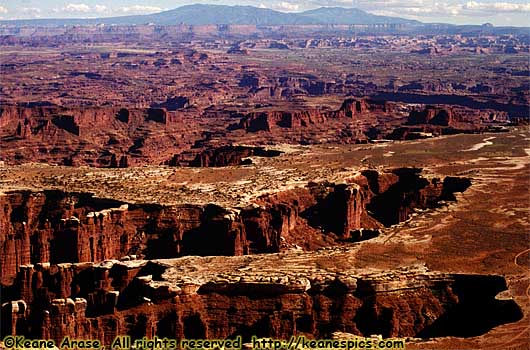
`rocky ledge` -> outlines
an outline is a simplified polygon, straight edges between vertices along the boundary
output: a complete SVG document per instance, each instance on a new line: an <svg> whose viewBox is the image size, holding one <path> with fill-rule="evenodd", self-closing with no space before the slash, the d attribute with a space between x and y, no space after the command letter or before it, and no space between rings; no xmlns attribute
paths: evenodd
<svg viewBox="0 0 530 350"><path fill-rule="evenodd" d="M420 265L388 271L376 269L357 269L353 267L354 247L324 249L313 252L297 252L237 257L189 257L154 261L136 260L122 261L110 260L98 263L61 264L57 265L41 264L23 266L12 286L2 290L5 302L2 306L2 333L30 335L34 337L60 340L65 336L99 339L109 344L116 335L127 334L135 338L158 336L176 338L229 338L240 334L246 342L252 335L287 338L294 334L316 337L327 337L338 331L367 336L379 334L385 337L471 336L484 333L497 325L518 320L523 316L514 300L496 298L497 294L506 289L504 277L489 275L469 275L432 272Z"/></svg>
<svg viewBox="0 0 530 350"><path fill-rule="evenodd" d="M7 284L15 275L20 264L42 263L93 262L133 255L147 259L173 258L186 255L240 255L277 252L292 249L313 250L317 248L367 239L378 235L380 229L406 220L414 211L437 207L441 202L455 200L454 193L464 191L472 184L469 179L460 177L426 178L421 175L421 168L400 168L385 172L366 170L354 174L340 183L324 182L311 182L303 186L259 196L250 202L231 207L212 204L192 204L166 205L154 203L130 203L113 199L99 198L90 193L68 192L57 190L29 191L10 191L0 195L0 235L2 282Z"/></svg>

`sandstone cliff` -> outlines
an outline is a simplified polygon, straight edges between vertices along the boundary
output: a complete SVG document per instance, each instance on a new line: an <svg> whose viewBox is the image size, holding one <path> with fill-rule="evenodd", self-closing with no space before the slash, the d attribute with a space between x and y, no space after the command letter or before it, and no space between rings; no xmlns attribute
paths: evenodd
<svg viewBox="0 0 530 350"><path fill-rule="evenodd" d="M110 261L94 264L26 265L21 269L11 289L3 294L6 301L2 306L2 334L17 334L60 341L65 336L99 339L108 345L118 335L126 334L136 339L144 337L197 338L227 338L241 335L248 342L251 336L282 338L288 339L293 334L319 338L326 337L337 331L367 336L378 333L385 337L477 336L500 324L519 320L523 314L513 300L497 300L494 296L507 287L501 276L462 275L429 272L420 267L391 271L371 270L361 272L350 267L338 273L317 266L318 259L325 256L338 262L346 255L336 250L325 252L297 255L273 255L224 259L196 257L156 261Z"/></svg>
<svg viewBox="0 0 530 350"><path fill-rule="evenodd" d="M70 193L57 190L8 192L0 196L0 235L2 282L7 284L14 277L21 265L43 263L93 262L133 255L150 259L178 257L184 255L238 255L273 252L294 248L309 250L357 239L361 229L377 229L406 220L414 209L435 207L440 200L454 200L453 192L463 192L471 184L469 180L460 178L424 179L418 169L403 168L388 172L365 171L341 184L327 183L314 183L288 191L264 195L249 206L238 208L225 208L215 205L184 205L132 204L109 199L96 198L86 193Z"/></svg>

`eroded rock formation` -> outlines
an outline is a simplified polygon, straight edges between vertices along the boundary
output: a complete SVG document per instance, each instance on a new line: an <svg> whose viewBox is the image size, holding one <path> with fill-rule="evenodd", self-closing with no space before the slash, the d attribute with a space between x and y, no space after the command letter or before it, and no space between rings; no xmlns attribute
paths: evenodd
<svg viewBox="0 0 530 350"><path fill-rule="evenodd" d="M299 111L288 111L284 112L280 111L256 112L250 113L242 118L238 124L234 124L229 127L232 129L243 129L249 132L266 131L271 131L276 128L296 129L312 125L325 123L328 119L369 117L376 113L388 114L393 112L393 107L391 103L366 99L346 99L339 109L334 111L325 111L314 109Z"/></svg>
<svg viewBox="0 0 530 350"><path fill-rule="evenodd" d="M96 198L87 193L66 193L55 189L40 192L22 191L9 192L0 196L0 234L2 281L7 282L15 276L20 265L42 263L93 262L133 255L150 259L178 257L184 255L242 255L256 253L277 252L284 249L296 247L308 250L356 239L361 229L376 229L406 220L415 207L423 209L434 207L441 200L454 200L453 192L463 192L470 184L468 179L452 178L426 180L420 174L420 170L404 168L385 173L366 171L342 184L326 183L311 183L304 187L262 196L251 205L240 208L225 208L215 205L185 205L131 204L113 200Z"/></svg>
<svg viewBox="0 0 530 350"><path fill-rule="evenodd" d="M27 161L44 161L50 163L66 165L90 165L100 167L124 167L136 164L160 162L171 153L187 147L192 140L177 140L171 135L176 132L190 133L189 127L174 122L178 119L176 112L168 112L162 108L150 108L140 109L111 107L69 108L54 106L42 106L26 107L5 105L0 107L0 132L3 136L0 143L3 150L2 159L10 163L19 163Z"/></svg>
<svg viewBox="0 0 530 350"><path fill-rule="evenodd" d="M383 138L402 140L421 138L450 134L490 131L504 131L502 124L507 121L507 113L429 106L418 110L411 107L374 99L346 99L337 110L306 108L267 109L260 111L241 112L213 106L203 109L190 105L187 97L166 98L164 103L154 103L151 108L91 107L73 107L69 108L53 105L36 105L28 106L6 105L0 106L0 147L5 150L0 156L0 160L10 164L18 164L33 161L72 166L85 165L100 167L120 168L133 166L166 164L175 165L210 166L238 165L241 159L259 153L259 148L254 152L236 145L292 144L353 143L364 143ZM245 75L241 80L246 84L255 84L254 75Z"/></svg>
<svg viewBox="0 0 530 350"><path fill-rule="evenodd" d="M273 150L268 150L263 147L231 146L226 145L216 148L205 150L195 156L195 158L190 162L183 161L180 155L176 155L167 163L172 166L181 165L188 165L194 167L215 167L234 166L251 163L251 160L246 158L254 156L259 157L273 157L278 156L284 152Z"/></svg>
<svg viewBox="0 0 530 350"><path fill-rule="evenodd" d="M118 335L129 335L135 339L144 337L197 338L227 338L239 335L247 342L251 336L285 338L298 334L318 338L328 337L334 332L339 331L368 336L378 333L385 337L426 337L443 335L464 336L479 335L500 324L519 320L523 314L513 300L494 299L496 295L507 287L501 276L462 275L430 272L420 267L391 271L372 270L363 272L350 268L338 273L319 267L317 261L325 256L338 262L347 257L344 252L333 251L307 255L274 255L225 259L196 257L161 261L110 261L94 264L29 265L22 267L10 289L2 291L6 301L2 306L2 333L54 339L59 342L67 335L78 338L100 339L107 345Z"/></svg>

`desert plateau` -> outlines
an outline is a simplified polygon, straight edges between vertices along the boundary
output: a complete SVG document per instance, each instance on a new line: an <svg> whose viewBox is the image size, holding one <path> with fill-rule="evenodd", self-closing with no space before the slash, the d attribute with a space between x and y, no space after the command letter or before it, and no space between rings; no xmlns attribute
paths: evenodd
<svg viewBox="0 0 530 350"><path fill-rule="evenodd" d="M0 20L0 281L2 350L22 348L6 343L15 337L54 341L56 350L64 338L98 340L107 350L120 335L138 339L240 339L244 349L257 349L251 337L278 339L287 342L294 336L310 339L404 339L407 349L530 349L530 95L529 84L530 38L528 27L431 23L406 18L378 15L352 8L323 7L302 11L281 12L259 7L200 4L149 14L94 18L66 17Z"/></svg>

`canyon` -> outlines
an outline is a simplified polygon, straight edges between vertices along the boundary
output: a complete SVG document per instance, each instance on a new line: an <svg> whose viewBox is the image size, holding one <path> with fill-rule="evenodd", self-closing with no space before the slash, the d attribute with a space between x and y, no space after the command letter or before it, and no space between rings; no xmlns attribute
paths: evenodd
<svg viewBox="0 0 530 350"><path fill-rule="evenodd" d="M528 349L529 314L528 177L530 170L529 135L528 34L520 27L431 25L418 23L310 24L163 24L107 25L92 23L58 26L45 19L42 25L1 21L0 34L0 257L1 334L62 341L64 337L99 340L107 347L116 336L182 339L241 339L247 349L252 336L285 339L301 334L309 339L404 338L408 349Z"/></svg>
<svg viewBox="0 0 530 350"><path fill-rule="evenodd" d="M246 343L252 335L284 338L293 333L317 338L334 337L338 334L381 335L385 337L413 337L420 346L429 339L486 339L493 329L524 323L524 299L507 296L518 295L515 279L497 274L485 260L478 272L463 260L458 273L446 271L455 264L450 255L444 264L436 250L446 248L447 240L437 240L463 225L460 221L445 223L448 211L463 216L477 214L474 196L485 201L481 210L495 210L481 191L493 190L488 173L503 172L505 181L524 174L528 165L521 136L508 132L520 141L503 146L522 161L520 168L502 165L508 158L495 157L474 163L458 162L464 155L487 155L487 146L471 152L450 152L452 156L441 164L427 152L416 157L427 169L394 167L408 157L398 155L410 146L405 142L393 145L342 145L340 150L317 146L286 150L274 157L251 156L252 164L213 168L166 167L153 175L150 168L101 169L24 165L23 177L18 165L0 168L4 179L2 201L3 258L2 263L2 332L60 341L65 335L101 339L104 344L123 332L134 337L208 338L242 336ZM466 134L417 141L439 156L452 149L467 149L484 136ZM268 167L312 175L290 189L282 188L283 178L268 184L265 193L259 193L256 181L269 183ZM169 191L150 181L153 177L173 179L195 177L187 191L157 199L156 188L162 193ZM125 192L110 182L108 190L100 186L120 171L122 179L149 185L142 190L152 198L150 203L140 196L128 197L129 183L124 182ZM194 188L193 181L216 181L221 171L226 181L219 190L234 196L212 203L204 191L206 184ZM368 153L387 170L338 170L361 161ZM413 265L399 263L412 258L427 243L439 248L424 251ZM68 179L53 174L70 176L81 188L72 185L72 193L59 190ZM516 188L490 200L517 201ZM328 164L307 174L307 155L315 153L312 165ZM494 255L496 247L486 241L475 248ZM255 189L252 197L238 197L242 185ZM464 170L473 165L482 169L478 174ZM240 176L254 178L253 183L244 183ZM516 245L524 244L521 236L514 236ZM518 271L506 264L501 266L504 271ZM484 225L500 217L489 216ZM421 238L432 229L431 238ZM524 220L510 225L527 225Z"/></svg>
<svg viewBox="0 0 530 350"><path fill-rule="evenodd" d="M95 262L134 255L138 258L153 259L173 258L185 255L239 255L278 252L283 248L297 246L310 250L350 240L365 229L376 229L405 221L415 209L435 208L439 201L454 200L454 191L463 192L472 184L468 179L455 177L427 180L419 174L421 170L404 168L381 174L375 171L366 171L346 184L322 183L310 183L306 187L262 196L245 207L222 207L214 204L198 205L193 204L166 206L155 203L134 204L103 198L95 198L91 193L71 193L54 190L36 192L26 191L12 191L0 196L2 215L0 244L3 248L1 263L3 283L14 279L20 265L33 264ZM203 241L213 242L204 246Z"/></svg>
<svg viewBox="0 0 530 350"><path fill-rule="evenodd" d="M0 107L0 145L3 149L2 160L10 165L34 161L73 166L88 165L97 167L120 168L150 164L168 164L176 166L217 166L238 165L242 159L252 155L274 156L275 152L260 151L260 145L267 142L272 144L367 143L387 138L401 140L459 133L475 133L487 131L505 131L510 122L507 114L488 110L426 106L420 109L404 104L396 104L366 99L346 99L337 110L329 111L317 110L252 112L241 116L228 112L227 120L218 116L211 118L208 111L199 117L186 116L185 112L169 111L165 108L80 107L40 106L24 107L13 105ZM254 150L243 146L231 147L235 145L257 145ZM241 119L236 123L229 123L235 118ZM249 138L249 133L257 134Z"/></svg>

